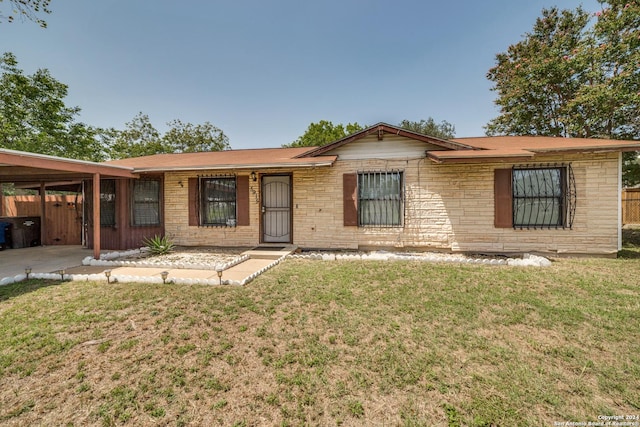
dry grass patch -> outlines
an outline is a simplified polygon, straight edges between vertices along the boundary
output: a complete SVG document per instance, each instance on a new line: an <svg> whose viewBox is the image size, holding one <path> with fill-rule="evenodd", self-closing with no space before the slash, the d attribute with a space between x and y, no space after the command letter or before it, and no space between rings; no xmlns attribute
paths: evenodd
<svg viewBox="0 0 640 427"><path fill-rule="evenodd" d="M553 421L589 421L601 415L640 414L640 342L639 261L631 260L562 260L545 269L430 264L410 262L329 262L288 260L245 287L224 287L31 281L0 288L0 422L5 425L248 425L429 425L522 426L553 425Z"/></svg>

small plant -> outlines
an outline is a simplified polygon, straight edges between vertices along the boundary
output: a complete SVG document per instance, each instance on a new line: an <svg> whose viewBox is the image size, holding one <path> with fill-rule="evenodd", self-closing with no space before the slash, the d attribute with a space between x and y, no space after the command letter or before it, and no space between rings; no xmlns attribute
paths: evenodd
<svg viewBox="0 0 640 427"><path fill-rule="evenodd" d="M363 417L364 413L364 407L360 401L356 400L353 400L349 402L348 403L350 414L357 418Z"/></svg>
<svg viewBox="0 0 640 427"><path fill-rule="evenodd" d="M162 255L167 254L173 251L175 246L172 240L167 236L160 236L156 235L152 238L145 238L143 242L149 249L153 255Z"/></svg>

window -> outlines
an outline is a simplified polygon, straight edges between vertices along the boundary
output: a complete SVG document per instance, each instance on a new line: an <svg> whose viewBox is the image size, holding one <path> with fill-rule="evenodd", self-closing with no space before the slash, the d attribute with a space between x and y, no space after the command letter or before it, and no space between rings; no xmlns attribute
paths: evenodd
<svg viewBox="0 0 640 427"><path fill-rule="evenodd" d="M513 206L514 226L526 227L535 226L558 227L564 224L564 174L562 168L541 168L537 169L513 169Z"/></svg>
<svg viewBox="0 0 640 427"><path fill-rule="evenodd" d="M358 173L357 180L358 208L358 226L401 226L403 217L404 206L403 205L403 185L402 172L398 171L392 171L388 172L364 172Z"/></svg>
<svg viewBox="0 0 640 427"><path fill-rule="evenodd" d="M202 225L223 226L236 226L236 181L235 177L200 178L201 216L200 216Z"/></svg>
<svg viewBox="0 0 640 427"><path fill-rule="evenodd" d="M100 180L100 225L106 227L112 227L116 225L116 214L115 203L116 201L115 180L111 179Z"/></svg>
<svg viewBox="0 0 640 427"><path fill-rule="evenodd" d="M495 169L495 227L542 228L571 228L575 214L576 200L575 179L570 165L553 165L531 166L527 165L510 169Z"/></svg>
<svg viewBox="0 0 640 427"><path fill-rule="evenodd" d="M160 224L160 180L139 180L133 181L132 198L132 224L135 226L151 226Z"/></svg>

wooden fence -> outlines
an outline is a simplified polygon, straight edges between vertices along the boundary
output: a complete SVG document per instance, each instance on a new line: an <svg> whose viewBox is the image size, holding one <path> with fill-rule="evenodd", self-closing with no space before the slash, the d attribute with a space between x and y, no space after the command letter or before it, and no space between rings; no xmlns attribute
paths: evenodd
<svg viewBox="0 0 640 427"><path fill-rule="evenodd" d="M43 243L45 245L81 245L82 213L82 197L73 195L46 195L46 217L43 223L46 233ZM0 216L11 217L22 216L41 217L40 195L23 195L21 196L5 196L2 201L0 212Z"/></svg>
<svg viewBox="0 0 640 427"><path fill-rule="evenodd" d="M622 190L622 219L623 225L634 224L640 224L640 188L628 188Z"/></svg>

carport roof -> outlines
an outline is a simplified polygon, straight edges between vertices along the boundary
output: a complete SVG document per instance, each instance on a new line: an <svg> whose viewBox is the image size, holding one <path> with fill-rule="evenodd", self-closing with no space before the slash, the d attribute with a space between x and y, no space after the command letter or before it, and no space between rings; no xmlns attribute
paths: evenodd
<svg viewBox="0 0 640 427"><path fill-rule="evenodd" d="M105 177L137 178L132 168L88 161L69 159L41 154L24 152L0 148L0 182L27 184L54 182L61 182L92 178L97 173Z"/></svg>

